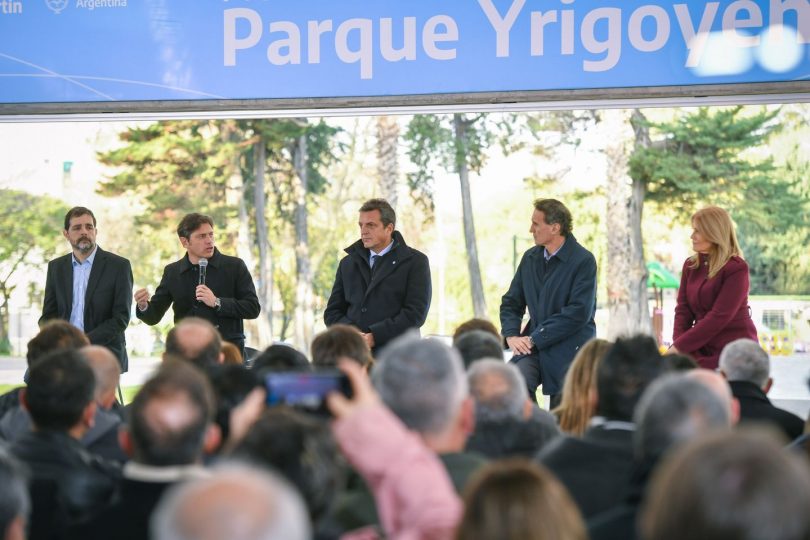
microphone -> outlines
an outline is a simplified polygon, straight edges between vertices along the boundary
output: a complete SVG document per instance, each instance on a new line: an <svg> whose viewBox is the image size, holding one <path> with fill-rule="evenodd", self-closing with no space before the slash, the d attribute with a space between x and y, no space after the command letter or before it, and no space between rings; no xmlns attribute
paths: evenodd
<svg viewBox="0 0 810 540"><path fill-rule="evenodd" d="M198 285L205 285L206 281L206 275L208 262L207 258L199 258L199 280Z"/></svg>

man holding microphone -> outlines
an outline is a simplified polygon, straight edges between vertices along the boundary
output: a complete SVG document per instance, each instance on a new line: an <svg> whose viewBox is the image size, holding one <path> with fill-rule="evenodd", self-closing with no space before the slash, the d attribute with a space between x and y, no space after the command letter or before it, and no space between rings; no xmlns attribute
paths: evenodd
<svg viewBox="0 0 810 540"><path fill-rule="evenodd" d="M181 244L187 253L183 258L166 266L160 284L152 297L144 287L135 292L134 297L137 304L136 316L148 325L157 324L172 304L175 324L184 317L199 317L210 321L219 331L223 339L236 345L244 356L245 339L243 319L255 319L259 316L260 306L253 281L244 262L239 258L221 254L215 247L213 220L208 216L197 213L185 215L178 226L177 233Z"/></svg>

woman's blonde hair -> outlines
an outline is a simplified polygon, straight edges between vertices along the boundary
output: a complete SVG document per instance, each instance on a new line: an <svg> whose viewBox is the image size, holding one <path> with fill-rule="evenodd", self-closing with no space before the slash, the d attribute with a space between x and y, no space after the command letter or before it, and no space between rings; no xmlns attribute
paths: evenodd
<svg viewBox="0 0 810 540"><path fill-rule="evenodd" d="M592 392L595 392L597 366L613 344L603 339L592 339L582 346L575 357L565 377L560 405L552 411L558 417L560 428L563 432L578 436L583 434L594 412L591 397Z"/></svg>
<svg viewBox="0 0 810 540"><path fill-rule="evenodd" d="M727 212L718 206L709 206L696 212L692 217L693 226L712 246L708 254L708 278L713 278L728 261L732 256L743 257L742 251L738 243L733 222ZM690 268L696 268L700 265L699 254L696 253L690 257Z"/></svg>
<svg viewBox="0 0 810 540"><path fill-rule="evenodd" d="M513 458L491 463L479 471L469 482L464 492L464 513L455 535L457 540L587 540L587 534L581 513L565 487L543 466L520 458Z"/></svg>

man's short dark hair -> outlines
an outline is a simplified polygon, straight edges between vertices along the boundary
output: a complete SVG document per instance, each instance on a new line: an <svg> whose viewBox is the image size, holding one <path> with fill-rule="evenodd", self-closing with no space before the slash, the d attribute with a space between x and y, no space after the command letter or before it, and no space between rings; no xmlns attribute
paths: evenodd
<svg viewBox="0 0 810 540"><path fill-rule="evenodd" d="M0 532L7 532L12 522L20 516L27 520L30 509L30 501L27 482L27 471L24 465L15 458L4 447L0 445Z"/></svg>
<svg viewBox="0 0 810 540"><path fill-rule="evenodd" d="M453 336L453 343L455 344L456 340L464 333L474 330L482 330L490 333L500 340L501 336L496 326L492 322L487 319L479 318L472 318L459 325L455 330Z"/></svg>
<svg viewBox="0 0 810 540"><path fill-rule="evenodd" d="M379 210L381 220L384 227L390 224L396 225L396 214L393 208L385 199L375 198L367 201L360 207L359 212L370 212L375 210Z"/></svg>
<svg viewBox="0 0 810 540"><path fill-rule="evenodd" d="M177 227L177 233L179 237L190 239L192 233L201 227L203 225L208 223L213 229L214 225L213 219L209 216L198 213L191 213L184 216Z"/></svg>
<svg viewBox="0 0 810 540"><path fill-rule="evenodd" d="M364 367L372 362L371 352L367 344L357 329L347 325L337 324L331 326L316 336L311 344L311 354L313 365L320 367L336 367L339 359L343 356L355 361Z"/></svg>
<svg viewBox="0 0 810 540"><path fill-rule="evenodd" d="M241 404L244 400L261 382L256 373L241 364L223 364L207 372L213 389L216 407L215 414L215 421L221 430L223 441L227 439L230 432L230 417L234 408Z"/></svg>
<svg viewBox="0 0 810 540"><path fill-rule="evenodd" d="M662 359L656 343L652 337L644 335L638 335L628 338L618 338L597 367L597 394L598 398L596 414L614 420L631 421L635 405L646 388L662 371Z"/></svg>
<svg viewBox="0 0 810 540"><path fill-rule="evenodd" d="M37 428L61 431L67 431L75 426L80 420L84 409L94 400L95 386L95 375L82 354L74 349L59 349L51 352L34 361L30 367L28 382L25 395L25 401L33 423Z"/></svg>
<svg viewBox="0 0 810 540"><path fill-rule="evenodd" d="M541 199L534 200L534 209L544 214L545 223L549 225L556 224L560 224L560 235L565 237L569 235L573 229L572 217L570 212L563 203L555 199Z"/></svg>
<svg viewBox="0 0 810 540"><path fill-rule="evenodd" d="M66 214L64 220L64 230L67 231L70 225L70 221L74 218L79 217L84 215L88 215L92 218L94 227L96 227L96 219L92 211L85 207L78 206L70 209Z"/></svg>
<svg viewBox="0 0 810 540"><path fill-rule="evenodd" d="M79 349L90 344L89 340L83 332L68 322L60 319L56 319L47 322L42 325L38 334L28 342L27 347L26 359L29 365L38 358L49 352L60 349Z"/></svg>
<svg viewBox="0 0 810 540"><path fill-rule="evenodd" d="M301 352L289 345L277 343L270 346L255 358L252 364L252 369L261 377L270 372L297 371L311 371L312 367L306 356Z"/></svg>
<svg viewBox="0 0 810 540"><path fill-rule="evenodd" d="M236 457L244 458L277 471L298 489L306 503L313 521L318 521L329 510L334 494L343 491L345 478L342 458L327 424L305 414L285 407L275 407L266 411L253 425L234 453Z"/></svg>
<svg viewBox="0 0 810 540"><path fill-rule="evenodd" d="M143 385L133 400L129 414L129 429L133 443L135 460L140 463L157 466L185 465L194 463L201 458L206 430L213 417L214 405L213 393L206 377L201 371L183 361L170 361L162 365L158 372ZM192 413L182 415L186 422L181 426L162 422L154 407L188 407Z"/></svg>
<svg viewBox="0 0 810 540"><path fill-rule="evenodd" d="M501 360L503 359L503 348L500 340L490 333L483 330L472 330L462 334L454 341L453 345L460 353L466 370L473 364L473 362L486 358Z"/></svg>
<svg viewBox="0 0 810 540"><path fill-rule="evenodd" d="M203 370L219 363L222 341L219 333L215 327L207 320L195 317L188 317L178 322L167 334L165 349L166 354L175 357L185 359ZM210 336L208 341L199 343L189 343L180 336L184 328L193 325L210 330Z"/></svg>

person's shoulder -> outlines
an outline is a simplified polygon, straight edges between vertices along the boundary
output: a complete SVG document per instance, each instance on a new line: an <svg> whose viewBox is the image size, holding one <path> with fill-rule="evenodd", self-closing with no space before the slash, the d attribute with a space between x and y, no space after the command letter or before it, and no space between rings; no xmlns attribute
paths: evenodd
<svg viewBox="0 0 810 540"><path fill-rule="evenodd" d="M732 271L747 270L748 266L747 262L739 256L732 256L726 263L724 266L724 270Z"/></svg>
<svg viewBox="0 0 810 540"><path fill-rule="evenodd" d="M129 259L117 254L110 251L104 250L99 247L98 250L98 255L111 261L117 264L131 266Z"/></svg>
<svg viewBox="0 0 810 540"><path fill-rule="evenodd" d="M62 255L50 260L48 263L49 267L58 265L70 261L73 253L68 253L63 255Z"/></svg>

